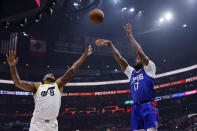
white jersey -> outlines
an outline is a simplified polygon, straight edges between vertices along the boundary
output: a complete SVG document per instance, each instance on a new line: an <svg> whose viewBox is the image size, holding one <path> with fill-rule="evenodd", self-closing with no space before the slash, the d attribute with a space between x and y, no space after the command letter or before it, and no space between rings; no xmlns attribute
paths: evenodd
<svg viewBox="0 0 197 131"><path fill-rule="evenodd" d="M44 84L40 85L37 91L34 95L35 104L35 108L33 113L33 117L40 119L49 120L56 119L59 113L59 111L61 103L61 93L57 84L55 83L51 83L53 84Z"/></svg>

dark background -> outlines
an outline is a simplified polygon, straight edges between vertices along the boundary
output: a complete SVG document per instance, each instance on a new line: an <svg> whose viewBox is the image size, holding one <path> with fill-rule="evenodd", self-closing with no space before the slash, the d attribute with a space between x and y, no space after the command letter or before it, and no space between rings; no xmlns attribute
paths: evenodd
<svg viewBox="0 0 197 131"><path fill-rule="evenodd" d="M19 37L18 42L17 54L20 59L17 68L21 79L32 81L40 81L46 73L51 72L57 77L61 76L81 55L90 43L93 47L93 54L87 58L85 62L76 73L71 82L90 82L126 79L126 76L121 72L120 68L106 46L101 48L96 47L94 41L99 38L108 39L112 41L126 60L132 65L136 56L122 27L129 22L133 27L133 34L147 55L156 65L158 74L186 67L191 66L197 63L197 29L197 20L196 16L197 8L197 0L99 0L57 0L54 8L54 12L51 16L46 12L49 5L48 1L41 0L42 9L33 10L30 14L28 13L19 17L14 17L7 28L4 27L6 14L1 14L3 22L0 25L0 40L9 39L9 32L17 32ZM117 105L126 108L131 105L125 105L123 101L131 99L130 94L122 94L120 95L115 95L92 97L63 97L61 110L58 118L60 130L92 129L96 129L100 131L113 127L122 128L130 128L130 113L123 113L119 112L115 115L103 115L95 116L95 113L88 117L84 114L73 116L61 115L65 107L74 107L81 108L94 106L100 109L106 106ZM185 129L191 125L195 125L194 122L183 124L188 118L188 114L196 113L196 94L179 98L160 101L158 105L160 113L160 126L159 130L170 131ZM0 116L1 130L27 130L29 126L30 117L19 117L15 114L31 114L34 108L33 97L29 96L15 96L1 95L0 101L1 109L0 114L5 114ZM122 90L129 89L129 84L118 84L116 85L85 87L68 87L64 89L64 93L75 92L90 92L101 91ZM196 81L189 83L155 90L157 96L169 95L175 93L188 91L196 89ZM47 50L45 57L30 56L30 40L32 37L46 41ZM186 72L162 78L156 79L156 85L185 79L196 75L196 70L192 70ZM89 11L94 8L100 8L104 13L105 17L102 24L96 25L91 23L88 16ZM9 68L6 62L5 54L0 54L0 79L7 79L11 80ZM164 16L166 12L171 12L173 16L172 20L166 21L159 25L159 19ZM0 84L0 90L19 91L14 85ZM39 13L43 14L41 20L36 24L35 19ZM20 27L20 23L27 17L27 22L24 27ZM63 43L66 48L58 48L57 42ZM73 6L73 3L79 3L78 7ZM134 12L129 11L130 8L135 8ZM128 10L121 11L125 6ZM187 23L187 28L182 26ZM16 9L21 6L16 5ZM24 36L24 32L29 36ZM29 7L33 9L33 5ZM9 9L14 11L14 8ZM145 12L140 14L140 11Z"/></svg>

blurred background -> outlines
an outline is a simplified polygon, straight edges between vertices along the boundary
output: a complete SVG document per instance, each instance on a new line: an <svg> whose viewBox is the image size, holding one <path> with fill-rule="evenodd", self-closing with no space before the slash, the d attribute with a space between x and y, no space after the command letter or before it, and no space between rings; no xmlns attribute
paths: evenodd
<svg viewBox="0 0 197 131"><path fill-rule="evenodd" d="M125 131L130 130L131 126L130 115L132 104L132 99L129 93L129 85L126 80L127 78L121 71L119 66L114 59L107 47L103 47L99 48L95 46L95 40L99 38L103 38L111 40L126 60L132 65L136 56L123 29L124 24L130 23L133 27L133 32L136 39L142 47L147 56L156 64L158 77L155 83L155 88L160 116L159 131L196 131L197 129L197 68L197 20L196 16L197 8L197 0L110 0L23 0L19 1L7 0L1 0L0 5L0 131L28 131L34 107L34 100L31 92L25 92L17 88L10 83L11 77L5 55L10 49L16 50L19 57L19 61L17 68L21 79L29 81L41 81L42 77L47 73L52 73L57 77L61 76L81 55L90 43L93 48L93 54L87 58L85 62L75 74L70 84L65 87L63 92L61 109L58 117L59 125L59 131ZM104 13L105 17L102 24L96 25L90 22L88 15L90 11L95 8L100 8ZM74 84L78 82L82 83L86 82L87 86ZM112 83L104 84L107 81L116 81L117 84ZM91 82L92 85L87 85Z"/></svg>

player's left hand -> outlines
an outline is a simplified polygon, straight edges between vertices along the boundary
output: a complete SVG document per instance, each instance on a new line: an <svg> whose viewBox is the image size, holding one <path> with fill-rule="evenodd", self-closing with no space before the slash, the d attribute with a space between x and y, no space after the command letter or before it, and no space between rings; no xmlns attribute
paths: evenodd
<svg viewBox="0 0 197 131"><path fill-rule="evenodd" d="M92 53L92 46L90 45L89 44L88 49L87 47L85 54L86 52L87 56L91 55Z"/></svg>
<svg viewBox="0 0 197 131"><path fill-rule="evenodd" d="M111 41L102 39L99 39L95 41L96 45L100 47L101 46L109 46L111 43Z"/></svg>
<svg viewBox="0 0 197 131"><path fill-rule="evenodd" d="M130 37L132 34L132 26L130 24L126 24L124 27L125 30L128 37Z"/></svg>

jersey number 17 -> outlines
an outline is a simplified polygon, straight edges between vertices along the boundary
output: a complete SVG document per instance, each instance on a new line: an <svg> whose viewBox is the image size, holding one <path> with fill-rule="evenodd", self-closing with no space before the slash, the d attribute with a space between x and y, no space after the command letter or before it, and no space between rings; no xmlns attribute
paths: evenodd
<svg viewBox="0 0 197 131"><path fill-rule="evenodd" d="M134 85L134 90L137 91L139 86L139 82L135 82Z"/></svg>

